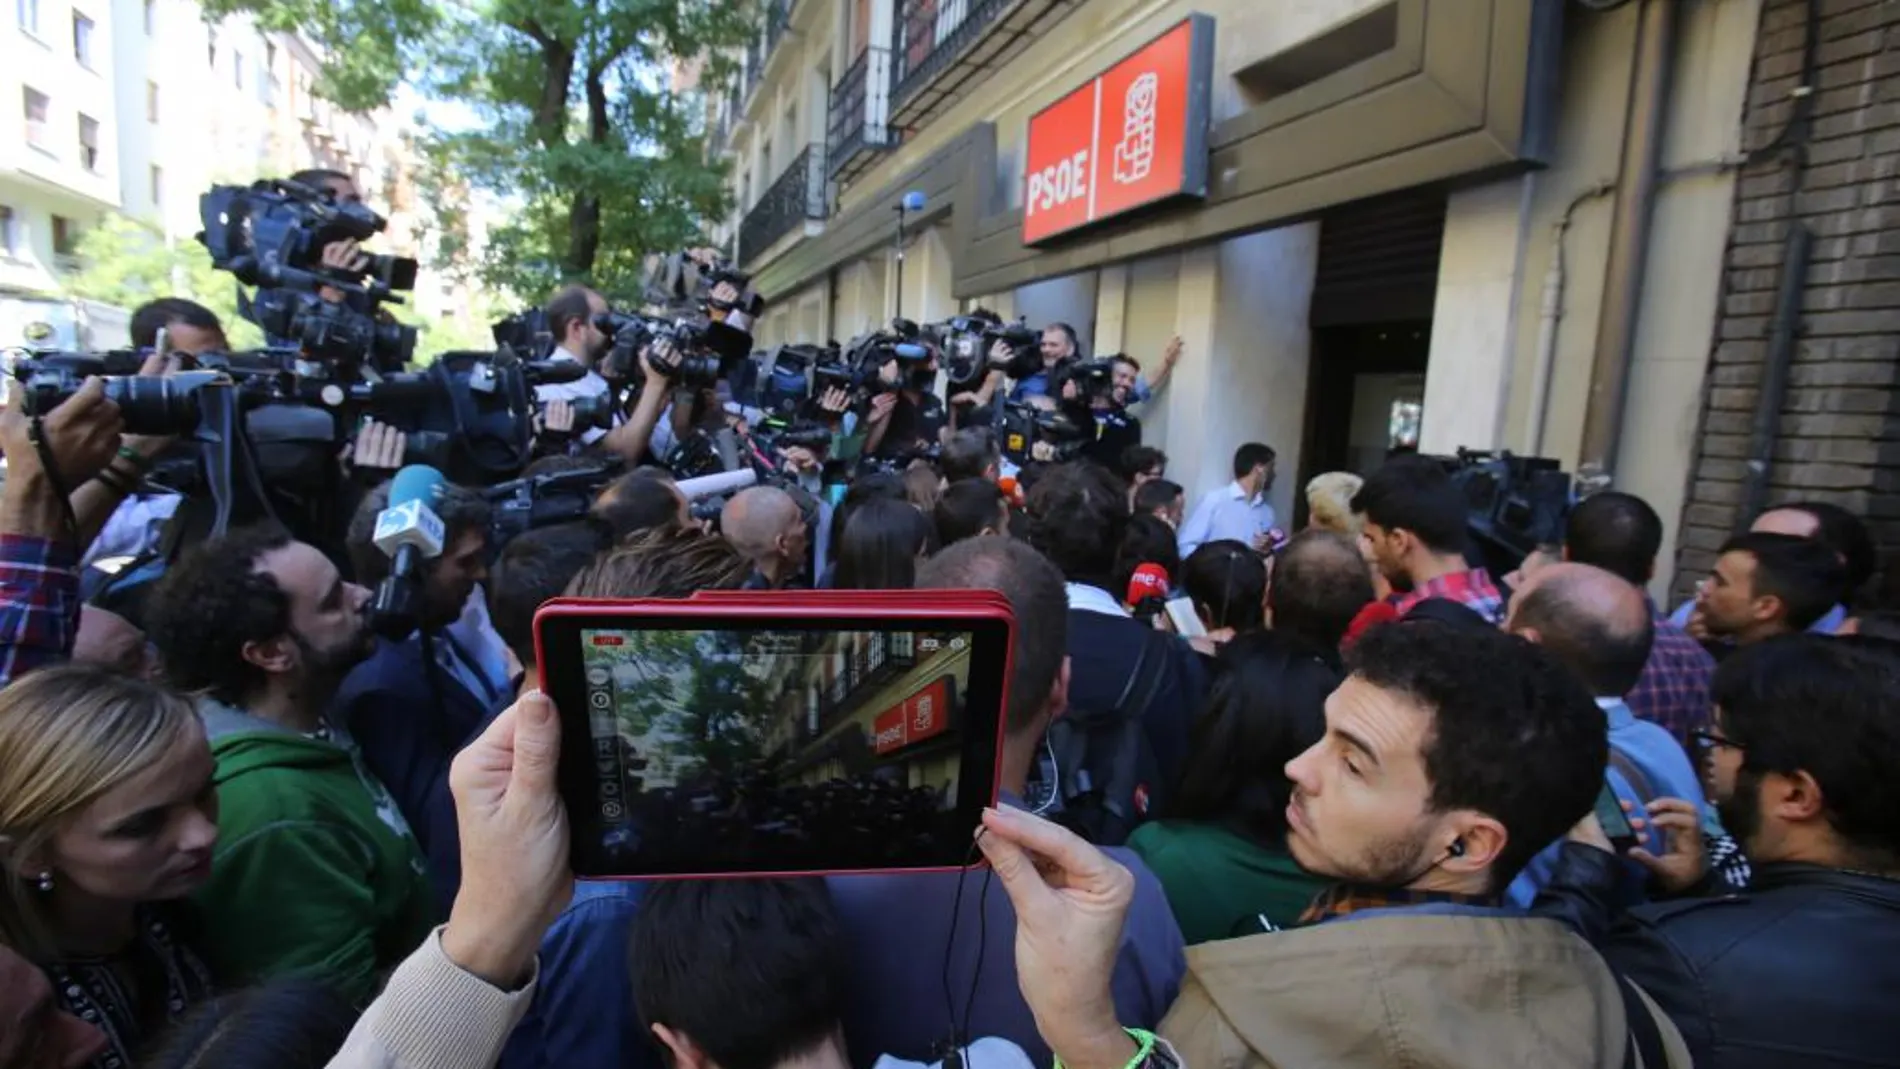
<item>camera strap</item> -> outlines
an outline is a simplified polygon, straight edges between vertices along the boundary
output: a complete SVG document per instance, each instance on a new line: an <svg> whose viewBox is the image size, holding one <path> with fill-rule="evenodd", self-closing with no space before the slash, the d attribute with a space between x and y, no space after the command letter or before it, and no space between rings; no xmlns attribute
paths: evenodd
<svg viewBox="0 0 1900 1069"><path fill-rule="evenodd" d="M31 417L28 427L28 437L35 450L48 483L59 503L65 531L65 538L72 542L76 553L83 552L86 547L78 545L79 530L75 513L71 503L71 491L59 468L57 461L45 433L43 415L36 414Z"/></svg>

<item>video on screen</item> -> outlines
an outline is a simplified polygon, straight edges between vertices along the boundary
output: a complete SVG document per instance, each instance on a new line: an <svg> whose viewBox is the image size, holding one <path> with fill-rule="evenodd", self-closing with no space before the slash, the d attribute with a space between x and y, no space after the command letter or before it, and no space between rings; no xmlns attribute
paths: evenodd
<svg viewBox="0 0 1900 1069"><path fill-rule="evenodd" d="M580 634L602 865L620 874L690 874L924 867L963 864L972 831L956 819L974 637L966 632L778 630L583 630Z"/></svg>

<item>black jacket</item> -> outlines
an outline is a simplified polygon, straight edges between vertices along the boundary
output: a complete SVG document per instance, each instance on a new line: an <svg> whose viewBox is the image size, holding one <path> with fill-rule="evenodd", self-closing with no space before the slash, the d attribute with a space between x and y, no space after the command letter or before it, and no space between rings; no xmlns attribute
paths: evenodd
<svg viewBox="0 0 1900 1069"><path fill-rule="evenodd" d="M1679 1027L1699 1069L1830 1069L1900 1064L1900 881L1795 863L1758 864L1750 892L1640 906L1624 915L1599 946L1609 964L1653 997Z"/></svg>

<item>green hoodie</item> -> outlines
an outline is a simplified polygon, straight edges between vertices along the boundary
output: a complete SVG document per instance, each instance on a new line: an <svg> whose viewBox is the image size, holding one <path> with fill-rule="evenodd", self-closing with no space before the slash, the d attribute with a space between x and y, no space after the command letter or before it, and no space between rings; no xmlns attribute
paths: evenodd
<svg viewBox="0 0 1900 1069"><path fill-rule="evenodd" d="M220 831L211 880L197 897L206 917L205 945L221 983L237 986L287 972L321 976L354 1001L367 1002L382 977L423 942L438 920L423 855L389 792L365 767L347 737L337 734L335 743L310 738L208 699L199 706L216 763Z"/></svg>

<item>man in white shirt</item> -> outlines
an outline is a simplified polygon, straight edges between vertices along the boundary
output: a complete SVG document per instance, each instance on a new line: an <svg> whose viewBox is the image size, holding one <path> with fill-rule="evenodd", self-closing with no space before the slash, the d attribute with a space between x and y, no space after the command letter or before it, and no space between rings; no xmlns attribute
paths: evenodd
<svg viewBox="0 0 1900 1069"><path fill-rule="evenodd" d="M595 317L610 310L607 301L598 293L582 285L570 285L557 292L545 308L548 325L558 342L549 360L581 363L589 370L584 377L570 382L537 385L536 400L543 405L558 401L575 401L599 396L609 392L610 384L594 370L597 362L611 344L611 339L594 324ZM581 433L582 444L591 445L605 437L607 432L597 427L591 427Z"/></svg>
<svg viewBox="0 0 1900 1069"><path fill-rule="evenodd" d="M1276 527L1276 515L1266 496L1274 481L1276 453L1270 446L1248 442L1237 450L1233 461L1234 482L1209 493L1201 500L1179 532L1179 550L1183 560L1205 543L1224 540L1238 541L1262 553L1272 548L1270 534Z"/></svg>

